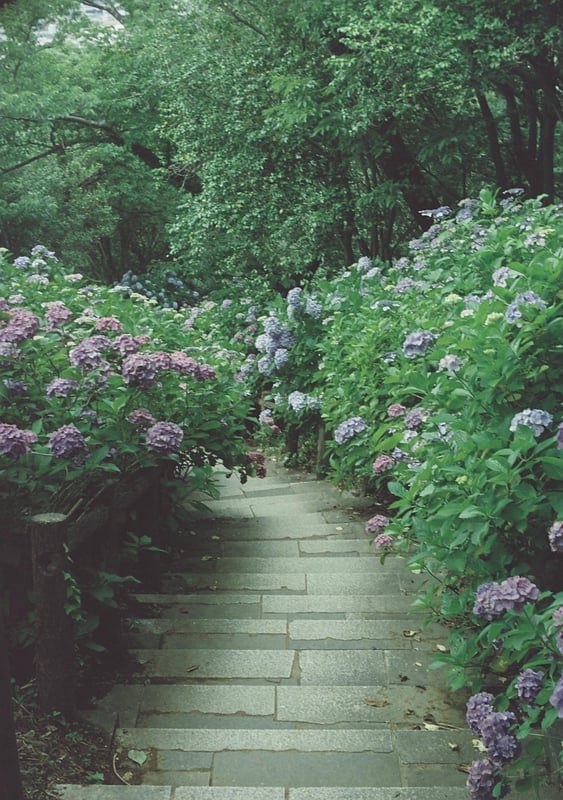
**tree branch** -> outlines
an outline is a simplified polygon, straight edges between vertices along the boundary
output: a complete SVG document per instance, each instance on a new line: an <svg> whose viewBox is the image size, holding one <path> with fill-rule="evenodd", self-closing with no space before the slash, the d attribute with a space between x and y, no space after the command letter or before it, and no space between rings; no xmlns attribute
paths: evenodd
<svg viewBox="0 0 563 800"><path fill-rule="evenodd" d="M238 22L242 24L250 29L265 39L268 40L267 34L253 23L247 19L238 14L234 9L228 7L226 3L220 2L218 5L222 10Z"/></svg>
<svg viewBox="0 0 563 800"><path fill-rule="evenodd" d="M81 4L101 11L104 11L109 14L117 21L121 24L124 24L125 18L119 11L117 7L112 3L97 2L96 0L81 0Z"/></svg>
<svg viewBox="0 0 563 800"><path fill-rule="evenodd" d="M64 148L60 145L52 147L48 150L43 152L23 161L11 166L4 169L0 171L0 176L6 175L11 172L24 167L36 161L58 152L62 152Z"/></svg>

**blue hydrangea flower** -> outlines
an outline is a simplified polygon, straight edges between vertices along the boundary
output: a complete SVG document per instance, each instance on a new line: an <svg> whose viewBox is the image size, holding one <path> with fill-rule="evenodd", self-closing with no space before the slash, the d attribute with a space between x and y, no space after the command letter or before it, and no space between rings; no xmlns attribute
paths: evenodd
<svg viewBox="0 0 563 800"><path fill-rule="evenodd" d="M505 314L505 318L508 322L512 323L522 318L523 314L520 306L524 305L537 308L540 310L544 310L547 306L546 302L538 295L532 291L528 291L523 293L518 294L513 302L508 306Z"/></svg>
<svg viewBox="0 0 563 800"><path fill-rule="evenodd" d="M307 298L305 310L306 314L316 319L320 318L322 311L322 305L315 300L311 298Z"/></svg>
<svg viewBox="0 0 563 800"><path fill-rule="evenodd" d="M359 416L355 416L346 420L340 424L334 433L334 439L338 444L342 444L346 441L354 437L359 433L367 429L367 423Z"/></svg>
<svg viewBox="0 0 563 800"><path fill-rule="evenodd" d="M515 414L510 424L510 431L515 432L519 424L528 427L532 430L534 437L539 437L546 429L550 428L553 423L553 419L552 415L545 411L540 409L524 409L523 411Z"/></svg>
<svg viewBox="0 0 563 800"><path fill-rule="evenodd" d="M301 297L302 291L301 287L295 287L290 289L287 295L286 299L288 306L289 306L296 310L300 310L302 307Z"/></svg>
<svg viewBox="0 0 563 800"><path fill-rule="evenodd" d="M424 355L427 351L435 342L436 337L429 331L424 330L422 331L417 331L410 334L405 338L403 345L403 353L408 358L413 358Z"/></svg>

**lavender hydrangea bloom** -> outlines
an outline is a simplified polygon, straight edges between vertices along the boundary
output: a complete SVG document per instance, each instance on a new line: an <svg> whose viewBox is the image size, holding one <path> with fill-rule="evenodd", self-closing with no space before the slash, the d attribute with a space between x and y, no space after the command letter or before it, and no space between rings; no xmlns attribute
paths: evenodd
<svg viewBox="0 0 563 800"><path fill-rule="evenodd" d="M257 368L260 373L268 376L272 374L274 369L274 365L271 359L267 356L264 356L257 361Z"/></svg>
<svg viewBox="0 0 563 800"><path fill-rule="evenodd" d="M392 457L385 454L377 456L372 466L372 470L375 476L379 476L383 474L394 466L395 466L395 461Z"/></svg>
<svg viewBox="0 0 563 800"><path fill-rule="evenodd" d="M302 290L300 287L295 287L290 289L287 295L287 304L296 311L301 310L302 306L301 298Z"/></svg>
<svg viewBox="0 0 563 800"><path fill-rule="evenodd" d="M69 357L70 363L84 371L109 366L106 361L102 358L101 352L110 346L110 341L107 337L99 335L86 338L69 351Z"/></svg>
<svg viewBox="0 0 563 800"><path fill-rule="evenodd" d="M9 366L11 362L4 359L9 359L14 360L19 356L20 352L19 348L14 344L0 341L0 366Z"/></svg>
<svg viewBox="0 0 563 800"><path fill-rule="evenodd" d="M542 688L544 677L544 672L531 669L527 669L519 674L516 684L517 693L520 701L529 705L534 705L538 694Z"/></svg>
<svg viewBox="0 0 563 800"><path fill-rule="evenodd" d="M491 759L495 763L502 764L516 757L519 751L519 745L515 737L509 733L510 727L516 723L516 716L511 712L492 712L483 719L481 726L481 738L483 743L486 748Z"/></svg>
<svg viewBox="0 0 563 800"><path fill-rule="evenodd" d="M552 706L558 710L558 717L563 719L563 673L557 683L551 696L550 697L549 701Z"/></svg>
<svg viewBox="0 0 563 800"><path fill-rule="evenodd" d="M157 421L155 419L148 409L140 407L130 413L127 418L129 422L139 428L147 428Z"/></svg>
<svg viewBox="0 0 563 800"><path fill-rule="evenodd" d="M291 409L297 413L301 413L306 410L317 410L320 406L320 402L314 397L298 391L294 391L289 394L287 398L287 402Z"/></svg>
<svg viewBox="0 0 563 800"><path fill-rule="evenodd" d="M307 298L305 310L305 313L315 319L320 319L322 312L322 305L317 301L312 298Z"/></svg>
<svg viewBox="0 0 563 800"><path fill-rule="evenodd" d="M334 433L334 439L338 444L342 444L367 429L367 425L361 417L357 416L355 417L351 417L340 424Z"/></svg>
<svg viewBox="0 0 563 800"><path fill-rule="evenodd" d="M419 211L422 216L433 218L431 219L438 221L452 215L452 209L448 206L441 206L435 209L427 209Z"/></svg>
<svg viewBox="0 0 563 800"><path fill-rule="evenodd" d="M563 521L557 521L553 523L548 532L548 536L550 548L553 552L563 552Z"/></svg>
<svg viewBox="0 0 563 800"><path fill-rule="evenodd" d="M17 344L32 338L36 333L39 328L40 320L36 315L24 308L19 307L15 307L8 312L10 317L4 328L0 329L0 341L13 344Z"/></svg>
<svg viewBox="0 0 563 800"><path fill-rule="evenodd" d="M87 451L87 444L81 432L73 425L65 425L58 429L50 436L49 441L50 449L55 457L69 459L82 457Z"/></svg>
<svg viewBox="0 0 563 800"><path fill-rule="evenodd" d="M372 262L370 258L366 256L361 256L357 263L357 268L358 272L368 272L372 267Z"/></svg>
<svg viewBox="0 0 563 800"><path fill-rule="evenodd" d="M198 366L196 360L180 351L175 351L169 355L168 368L183 375L190 375L195 377L197 372ZM158 369L158 362L153 362Z"/></svg>
<svg viewBox="0 0 563 800"><path fill-rule="evenodd" d="M548 428L553 424L553 419L552 415L545 411L540 409L530 409L528 408L516 414L513 418L510 424L510 431L515 432L519 424L530 428L536 438L542 434Z"/></svg>
<svg viewBox="0 0 563 800"><path fill-rule="evenodd" d="M391 547L393 544L393 538L389 534L381 533L375 537L373 544L376 549L383 549Z"/></svg>
<svg viewBox="0 0 563 800"><path fill-rule="evenodd" d="M414 358L420 355L424 355L427 351L435 342L435 336L429 331L416 331L406 336L403 345L403 353L408 358Z"/></svg>
<svg viewBox="0 0 563 800"><path fill-rule="evenodd" d="M96 330L101 331L107 331L121 333L123 329L122 325L120 321L114 317L102 317L97 320L95 326Z"/></svg>
<svg viewBox="0 0 563 800"><path fill-rule="evenodd" d="M471 800L496 800L496 798L503 798L508 792L508 786L503 784L500 793L494 793L495 787L502 779L499 767L490 758L473 761L470 767L468 779L466 784L469 790Z"/></svg>
<svg viewBox="0 0 563 800"><path fill-rule="evenodd" d="M16 425L5 423L0 423L0 455L7 455L11 457L16 457L27 454L32 444L38 441L35 433L31 431L19 429Z"/></svg>
<svg viewBox="0 0 563 800"><path fill-rule="evenodd" d="M271 315L265 319L263 324L266 334L270 336L278 334L281 332L281 326L280 322L277 317Z"/></svg>
<svg viewBox="0 0 563 800"><path fill-rule="evenodd" d="M48 309L45 314L48 325L48 329L52 330L62 325L73 317L73 312L63 303L59 301L56 301L48 304Z"/></svg>
<svg viewBox="0 0 563 800"><path fill-rule="evenodd" d="M518 273L508 267L502 267L493 272L492 278L493 280L493 285L499 287L506 288L508 280L511 280L518 277Z"/></svg>
<svg viewBox="0 0 563 800"><path fill-rule="evenodd" d="M512 303L507 308L505 315L505 319L511 323L515 322L523 316L520 306L525 305L538 308L540 310L544 310L547 306L546 302L538 295L532 291L528 291L523 293L518 294Z"/></svg>
<svg viewBox="0 0 563 800"><path fill-rule="evenodd" d="M379 515L379 514L372 517L366 522L365 527L366 532L369 533L380 534L390 523L390 519L384 515Z"/></svg>
<svg viewBox="0 0 563 800"><path fill-rule="evenodd" d="M506 611L511 609L517 612L521 612L526 602L535 601L539 595L539 589L525 577L513 576L500 583L486 583L479 586L476 592L473 613L489 621L498 618Z"/></svg>
<svg viewBox="0 0 563 800"><path fill-rule="evenodd" d="M287 364L289 352L286 348L277 348L274 354L274 362L277 369L281 368Z"/></svg>
<svg viewBox="0 0 563 800"><path fill-rule="evenodd" d="M7 379L3 379L3 384L12 396L22 396L26 394L28 390L28 386L24 381Z"/></svg>
<svg viewBox="0 0 563 800"><path fill-rule="evenodd" d="M481 732L481 727L484 720L488 715L494 712L494 697L491 693L485 692L480 692L470 697L467 703L466 718L468 724L473 733L480 736Z"/></svg>
<svg viewBox="0 0 563 800"><path fill-rule="evenodd" d="M208 380L213 380L216 378L216 374L215 369L208 364L197 364L195 372L194 377L196 381L201 382Z"/></svg>
<svg viewBox="0 0 563 800"><path fill-rule="evenodd" d="M70 379L58 378L54 378L49 384L46 389L46 397L50 398L53 397L66 397L73 391L79 387L79 383L77 381Z"/></svg>
<svg viewBox="0 0 563 800"><path fill-rule="evenodd" d="M168 422L158 422L148 428L146 435L146 440L148 449L160 455L166 455L178 451L183 438L183 432L181 428L174 423Z"/></svg>
<svg viewBox="0 0 563 800"><path fill-rule="evenodd" d="M288 329L282 329L279 333L279 346L288 350L295 344L296 338L292 331Z"/></svg>
<svg viewBox="0 0 563 800"><path fill-rule="evenodd" d="M394 403L387 407L387 415L393 419L398 418L404 415L406 411L406 407L398 403Z"/></svg>
<svg viewBox="0 0 563 800"><path fill-rule="evenodd" d="M414 408L407 412L404 419L404 424L407 429L416 430L427 420L428 416L428 412L422 409L418 408Z"/></svg>
<svg viewBox="0 0 563 800"><path fill-rule="evenodd" d="M21 269L26 269L30 265L31 261L30 257L24 256L20 256L14 259L13 264L16 268Z"/></svg>
<svg viewBox="0 0 563 800"><path fill-rule="evenodd" d="M149 388L155 381L157 372L157 367L150 355L145 355L138 353L127 356L124 360L121 371L124 381L128 384L145 389Z"/></svg>

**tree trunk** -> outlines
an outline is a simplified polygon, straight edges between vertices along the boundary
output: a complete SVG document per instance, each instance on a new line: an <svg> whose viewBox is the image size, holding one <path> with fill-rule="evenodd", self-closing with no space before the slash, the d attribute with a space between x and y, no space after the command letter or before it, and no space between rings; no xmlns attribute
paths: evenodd
<svg viewBox="0 0 563 800"><path fill-rule="evenodd" d="M489 150L495 170L495 178L497 186L504 189L508 188L508 184L504 162L502 156L498 135L497 127L491 110L485 95L481 93L477 93L477 98L486 129L489 146Z"/></svg>
<svg viewBox="0 0 563 800"><path fill-rule="evenodd" d="M13 714L13 704L11 684L11 675L9 665L7 639L4 627L3 615L0 610L0 800L24 800L24 793L21 780Z"/></svg>

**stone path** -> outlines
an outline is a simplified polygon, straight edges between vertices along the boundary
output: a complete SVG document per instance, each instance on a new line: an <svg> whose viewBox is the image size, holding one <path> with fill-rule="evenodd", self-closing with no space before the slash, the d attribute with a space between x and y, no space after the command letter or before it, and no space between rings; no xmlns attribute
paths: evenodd
<svg viewBox="0 0 563 800"><path fill-rule="evenodd" d="M60 787L63 800L461 800L467 800L466 767L476 756L465 722L463 698L448 695L441 672L427 669L433 652L445 639L445 632L435 625L421 631L422 618L411 606L420 578L407 571L401 559L391 558L381 565L363 528L369 513L360 502L317 480L307 480L272 464L268 478L240 485L236 479L222 478L221 499L210 503L211 513L200 514L186 538L185 548L166 584L167 594L138 596L148 615L130 621L131 650L139 665L136 683L114 687L92 715L100 720L119 716L115 737L120 775L127 772L130 750L142 761L142 786Z"/></svg>

